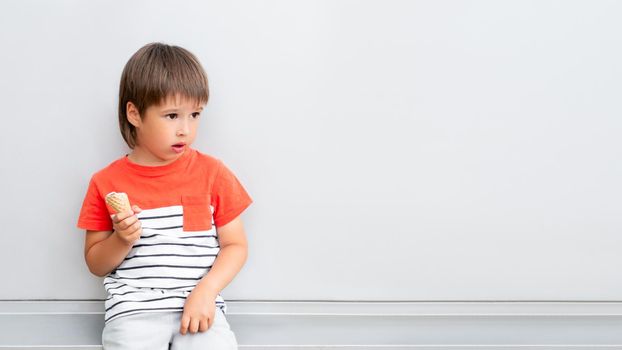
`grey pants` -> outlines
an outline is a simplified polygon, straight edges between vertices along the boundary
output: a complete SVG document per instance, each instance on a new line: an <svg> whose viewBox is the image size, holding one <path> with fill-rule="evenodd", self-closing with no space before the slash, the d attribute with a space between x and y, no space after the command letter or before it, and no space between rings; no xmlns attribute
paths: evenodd
<svg viewBox="0 0 622 350"><path fill-rule="evenodd" d="M169 344L171 350L208 350L212 349L219 350L238 349L236 337L221 309L216 306L214 319L210 328L204 332L191 333L187 331L185 335L180 334L182 312L164 312L142 313L120 317L109 322L105 326L102 333L102 341L104 350L165 350L169 349Z"/></svg>

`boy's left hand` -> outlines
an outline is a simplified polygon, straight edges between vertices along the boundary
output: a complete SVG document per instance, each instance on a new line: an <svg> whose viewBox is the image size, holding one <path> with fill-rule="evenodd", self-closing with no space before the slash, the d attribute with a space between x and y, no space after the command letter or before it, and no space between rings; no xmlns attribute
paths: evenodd
<svg viewBox="0 0 622 350"><path fill-rule="evenodd" d="M195 288L188 296L185 303L183 313L181 319L181 324L180 333L184 336L188 330L190 333L205 332L212 326L215 314L215 297L203 292L200 288Z"/></svg>

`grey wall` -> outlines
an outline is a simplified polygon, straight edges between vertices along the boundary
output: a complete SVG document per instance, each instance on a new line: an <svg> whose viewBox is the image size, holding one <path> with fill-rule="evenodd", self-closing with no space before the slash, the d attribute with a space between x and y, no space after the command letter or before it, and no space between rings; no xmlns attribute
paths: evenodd
<svg viewBox="0 0 622 350"><path fill-rule="evenodd" d="M103 280L90 274L83 260L83 232L75 226L90 175L129 151L118 131L116 115L118 84L122 68L133 52L148 42L159 41L184 46L198 56L209 75L211 96L194 148L222 159L238 176L256 202L243 214L250 247L248 263L223 293L226 300L619 300L622 287L619 271L621 256L621 119L622 3L611 1L263 1L259 2L77 1L12 1L0 2L0 94L3 104L0 186L2 190L0 252L3 275L0 299L104 299Z"/></svg>

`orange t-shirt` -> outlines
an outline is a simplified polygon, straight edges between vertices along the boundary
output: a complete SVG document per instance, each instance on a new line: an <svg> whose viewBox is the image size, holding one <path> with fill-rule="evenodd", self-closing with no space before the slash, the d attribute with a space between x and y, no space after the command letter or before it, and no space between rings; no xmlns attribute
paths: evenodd
<svg viewBox="0 0 622 350"><path fill-rule="evenodd" d="M188 147L178 159L164 166L143 166L132 162L125 156L113 162L92 176L80 211L77 226L86 230L113 231L111 216L115 211L105 203L105 195L111 192L126 192L132 205L138 205L142 210L137 216L142 226L142 233L122 263L104 278L103 284L109 296L105 303L106 311L106 323L117 317L141 312L182 311L186 297L210 269L220 250L217 228L226 224L242 213L253 201L234 174L218 159ZM215 303L226 314L226 304L219 293Z"/></svg>
<svg viewBox="0 0 622 350"><path fill-rule="evenodd" d="M104 202L105 195L113 191L127 193L131 204L144 209L175 205L183 205L184 213L183 230L190 231L208 229L211 224L209 206L214 208L213 219L215 226L223 226L243 212L253 201L234 174L218 159L190 148L175 161L165 166L143 166L132 162L125 156L113 162L92 176L80 213L77 227L87 230L112 230L112 221L110 216L116 212Z"/></svg>

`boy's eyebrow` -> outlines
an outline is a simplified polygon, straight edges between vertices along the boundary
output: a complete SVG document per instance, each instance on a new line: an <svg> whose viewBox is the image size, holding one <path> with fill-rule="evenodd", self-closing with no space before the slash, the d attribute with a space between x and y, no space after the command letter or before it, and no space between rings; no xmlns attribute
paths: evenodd
<svg viewBox="0 0 622 350"><path fill-rule="evenodd" d="M175 112L179 110L180 109L174 108L170 108L172 109L163 110L162 113ZM200 111L202 111L204 108L202 106L197 107L199 108L193 108Z"/></svg>

